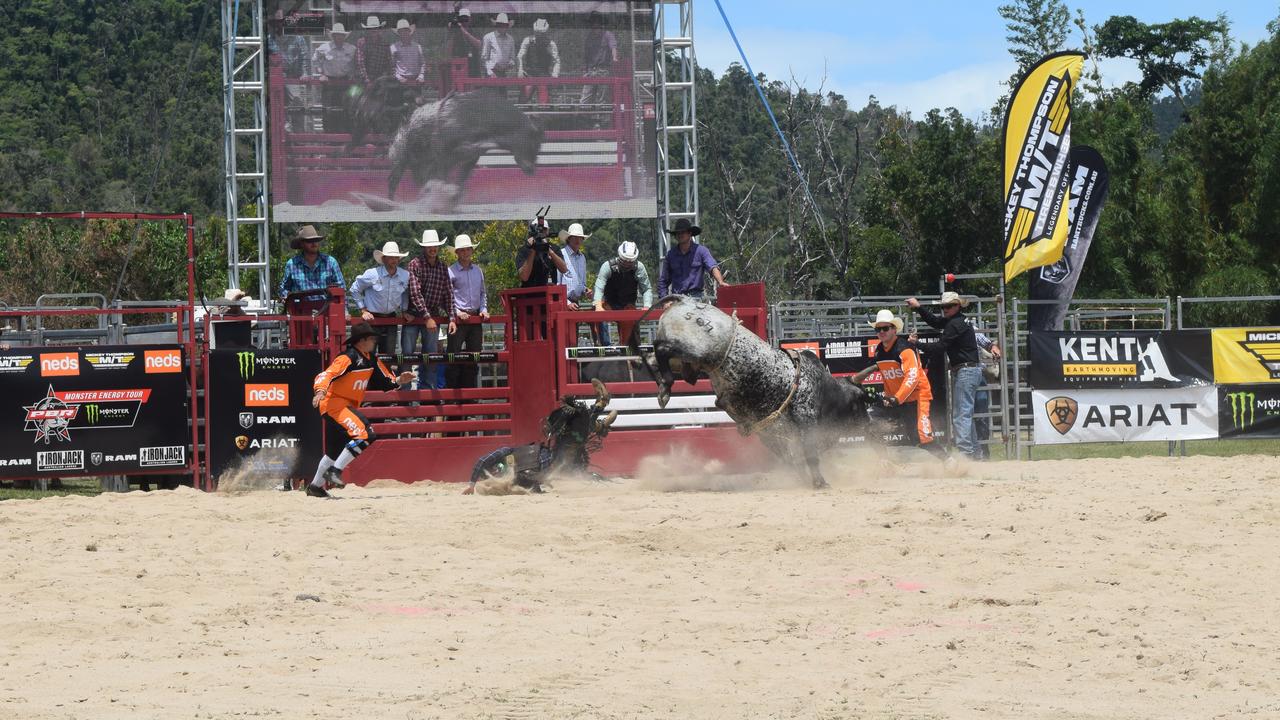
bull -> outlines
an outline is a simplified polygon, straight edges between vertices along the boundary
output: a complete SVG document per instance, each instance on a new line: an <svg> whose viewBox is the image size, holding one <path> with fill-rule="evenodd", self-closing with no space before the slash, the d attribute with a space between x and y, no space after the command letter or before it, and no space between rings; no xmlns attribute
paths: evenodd
<svg viewBox="0 0 1280 720"><path fill-rule="evenodd" d="M492 149L501 149L511 153L518 167L528 176L536 171L537 156L543 140L543 130L502 95L489 90L452 93L417 108L397 131L387 153L391 162L387 198L392 201L404 173L408 171L423 192L434 193L436 209L447 210L455 206L461 197L467 180L483 154Z"/></svg>
<svg viewBox="0 0 1280 720"><path fill-rule="evenodd" d="M762 442L773 454L797 467L802 458L815 488L829 487L820 470L820 456L841 433L870 429L869 396L857 385L836 380L814 354L807 352L792 353L774 348L708 302L674 294L654 303L656 308L670 302L659 321L652 356L642 355L659 388L658 403L665 408L675 381L671 363L677 362L681 376L692 385L702 372L709 376L718 407L732 418L743 435L758 433ZM634 331L629 341L633 354L641 354Z"/></svg>

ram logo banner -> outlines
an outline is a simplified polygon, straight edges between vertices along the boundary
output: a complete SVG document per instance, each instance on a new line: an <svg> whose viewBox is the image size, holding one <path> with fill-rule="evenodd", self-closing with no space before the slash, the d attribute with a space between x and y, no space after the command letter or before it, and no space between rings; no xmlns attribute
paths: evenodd
<svg viewBox="0 0 1280 720"><path fill-rule="evenodd" d="M1215 381L1221 384L1250 383L1280 383L1280 328L1229 328L1212 330L1213 369Z"/></svg>
<svg viewBox="0 0 1280 720"><path fill-rule="evenodd" d="M1218 438L1218 388L1211 386L1146 390L1084 390L1056 393L1032 390L1032 407L1037 409L1034 419L1034 436L1036 444L1055 444L1085 442L1169 441Z"/></svg>
<svg viewBox="0 0 1280 720"><path fill-rule="evenodd" d="M1068 212L1068 239L1061 258L1056 262L1043 266L1028 275L1029 300L1052 300L1057 302L1030 304L1027 311L1028 328L1032 330L1062 330L1069 302L1073 296L1109 189L1109 174L1102 156L1091 147L1076 145L1070 149L1070 171L1071 177Z"/></svg>
<svg viewBox="0 0 1280 720"><path fill-rule="evenodd" d="M1061 259L1068 234L1067 206L1070 182L1069 159L1071 144L1071 93L1076 85L1086 56L1077 52L1064 52L1047 56L1030 69L1015 88L1006 117L1004 140L1004 191L1005 199L1004 238L1005 280L1010 280L1028 269L1053 263Z"/></svg>
<svg viewBox="0 0 1280 720"><path fill-rule="evenodd" d="M1219 406L1220 410L1219 429L1221 437L1244 437L1275 438L1280 437L1280 384L1258 384L1220 386Z"/></svg>
<svg viewBox="0 0 1280 720"><path fill-rule="evenodd" d="M1211 356L1208 331L1204 330L1165 331L1073 332L1041 331L1030 333L1028 343L1031 365L1028 374L1029 384L1038 389L1067 388L1151 388L1208 385L1212 383Z"/></svg>

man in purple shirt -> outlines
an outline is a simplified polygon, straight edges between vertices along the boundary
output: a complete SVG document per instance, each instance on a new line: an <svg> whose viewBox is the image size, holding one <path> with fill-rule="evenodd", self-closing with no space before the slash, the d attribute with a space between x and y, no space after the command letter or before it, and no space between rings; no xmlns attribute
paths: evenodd
<svg viewBox="0 0 1280 720"><path fill-rule="evenodd" d="M457 261L449 267L449 275L454 301L454 314L457 330L447 338L447 353L463 352L480 352L483 345L483 322L488 320L487 303L484 275L480 267L472 262L474 244L468 235L460 234L455 237L454 246ZM462 364L449 364L446 369L446 386L450 388L477 387L478 368L474 363ZM479 317L479 322L473 321L472 316Z"/></svg>
<svg viewBox="0 0 1280 720"><path fill-rule="evenodd" d="M668 252L660 268L659 281L659 298L674 293L700 298L704 295L704 273L709 272L717 285L722 286L727 284L714 258L705 246L693 241L693 237L700 234L701 229L684 217L666 231L675 238L676 244Z"/></svg>
<svg viewBox="0 0 1280 720"><path fill-rule="evenodd" d="M395 32L399 40L390 46L390 50L395 76L400 83L421 82L425 79L425 62L424 53L421 45L413 41L414 28L407 20L402 18L397 23Z"/></svg>

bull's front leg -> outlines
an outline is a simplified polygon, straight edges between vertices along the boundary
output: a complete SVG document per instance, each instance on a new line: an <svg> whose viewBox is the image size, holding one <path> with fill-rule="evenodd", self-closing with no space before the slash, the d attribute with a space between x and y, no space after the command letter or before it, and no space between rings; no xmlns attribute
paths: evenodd
<svg viewBox="0 0 1280 720"><path fill-rule="evenodd" d="M670 366L672 355L665 345L658 344L655 348L655 356L657 365L659 390L658 395L659 407L664 409L670 398L670 390L674 383L674 376Z"/></svg>
<svg viewBox="0 0 1280 720"><path fill-rule="evenodd" d="M803 453L805 461L810 473L814 489L826 489L831 488L829 484L824 478L821 473L820 466L820 451L817 442L811 437L807 437L802 440ZM807 434L811 436L812 432Z"/></svg>

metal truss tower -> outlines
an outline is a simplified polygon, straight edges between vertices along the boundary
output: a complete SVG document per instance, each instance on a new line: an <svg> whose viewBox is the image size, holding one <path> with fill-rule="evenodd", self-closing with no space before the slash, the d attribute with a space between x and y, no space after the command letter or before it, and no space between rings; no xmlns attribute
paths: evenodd
<svg viewBox="0 0 1280 720"><path fill-rule="evenodd" d="M696 67L693 39L693 0L655 0L655 42L654 87L656 101L658 221L657 244L660 258L665 256L668 246L668 238L663 230L680 217L698 223L697 126L695 87Z"/></svg>
<svg viewBox="0 0 1280 720"><path fill-rule="evenodd" d="M224 169L228 278L229 286L250 290L241 286L244 271L257 271L257 299L267 301L273 297L269 267L270 253L267 219L268 157L266 111L266 41L263 0L221 0L224 113ZM246 257L241 257L241 237L256 239L256 251Z"/></svg>

